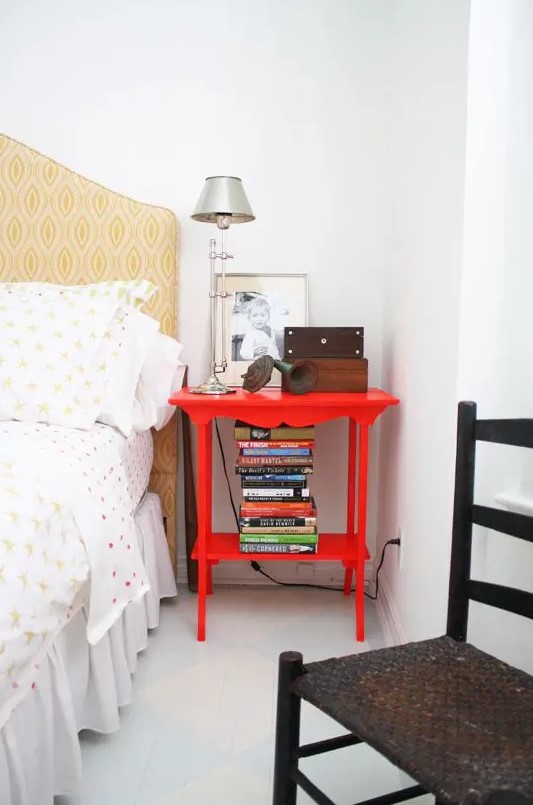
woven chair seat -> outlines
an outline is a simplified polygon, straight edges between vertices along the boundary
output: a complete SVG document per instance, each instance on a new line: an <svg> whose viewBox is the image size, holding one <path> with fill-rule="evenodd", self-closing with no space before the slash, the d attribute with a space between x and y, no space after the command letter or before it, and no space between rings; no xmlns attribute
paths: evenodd
<svg viewBox="0 0 533 805"><path fill-rule="evenodd" d="M438 798L450 802L479 802L494 789L511 789L533 798L533 678L466 643L459 643L447 637L306 664L304 674L293 683L293 692L329 715L392 761Z"/></svg>

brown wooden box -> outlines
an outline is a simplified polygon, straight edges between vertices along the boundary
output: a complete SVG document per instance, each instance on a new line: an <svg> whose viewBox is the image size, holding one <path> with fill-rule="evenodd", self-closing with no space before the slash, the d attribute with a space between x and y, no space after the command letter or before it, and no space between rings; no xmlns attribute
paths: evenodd
<svg viewBox="0 0 533 805"><path fill-rule="evenodd" d="M314 358L318 357L341 358L362 358L364 354L364 327L284 327L284 358Z"/></svg>
<svg viewBox="0 0 533 805"><path fill-rule="evenodd" d="M297 359L285 358L283 362L293 363L299 360L315 364L318 369L318 382L312 391L323 392L366 392L368 388L368 360L363 358L321 358ZM282 387L283 391L289 391L286 375L282 374Z"/></svg>

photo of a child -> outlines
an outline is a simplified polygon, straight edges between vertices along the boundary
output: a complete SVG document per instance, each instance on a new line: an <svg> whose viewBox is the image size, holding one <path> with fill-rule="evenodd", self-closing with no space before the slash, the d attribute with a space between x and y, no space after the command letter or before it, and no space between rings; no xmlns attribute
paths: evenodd
<svg viewBox="0 0 533 805"><path fill-rule="evenodd" d="M232 350L232 361L252 361L264 355L269 355L276 360L279 360L283 351L283 331L284 323L289 313L287 306L278 300L270 298L263 294L252 292L236 292L234 298L231 338Z"/></svg>
<svg viewBox="0 0 533 805"><path fill-rule="evenodd" d="M249 304L247 317L250 326L244 336L240 346L239 354L240 360L253 360L264 355L269 355L275 359L281 359L273 331L269 323L271 318L271 311L269 301L263 296L257 296Z"/></svg>

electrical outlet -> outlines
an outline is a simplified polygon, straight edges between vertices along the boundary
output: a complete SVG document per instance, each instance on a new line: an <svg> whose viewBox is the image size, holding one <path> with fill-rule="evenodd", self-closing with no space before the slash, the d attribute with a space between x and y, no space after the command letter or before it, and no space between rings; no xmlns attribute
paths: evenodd
<svg viewBox="0 0 533 805"><path fill-rule="evenodd" d="M403 559L405 547L405 531L400 525L398 528L397 537L400 541L400 543L398 546L398 565L400 571L403 565Z"/></svg>

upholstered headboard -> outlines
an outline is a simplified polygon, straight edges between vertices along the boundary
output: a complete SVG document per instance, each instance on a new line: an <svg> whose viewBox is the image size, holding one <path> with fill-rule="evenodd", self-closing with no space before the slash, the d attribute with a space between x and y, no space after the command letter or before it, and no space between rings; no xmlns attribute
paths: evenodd
<svg viewBox="0 0 533 805"><path fill-rule="evenodd" d="M90 181L26 146L4 135L0 135L0 279L4 281L47 281L66 284L75 284L118 279L145 278L159 285L159 291L146 311L159 319L162 331L174 337L177 333L178 227L177 218L170 210L137 202ZM150 485L160 496L167 523L167 534L172 561L176 564L176 527L175 494L177 462L177 423L175 416L161 432L154 432L155 456Z"/></svg>

